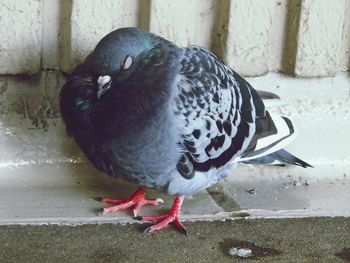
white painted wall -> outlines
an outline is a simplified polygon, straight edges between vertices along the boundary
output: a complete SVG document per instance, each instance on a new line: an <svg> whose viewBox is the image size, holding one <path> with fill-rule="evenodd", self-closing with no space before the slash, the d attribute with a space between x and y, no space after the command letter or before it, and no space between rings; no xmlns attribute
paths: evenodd
<svg viewBox="0 0 350 263"><path fill-rule="evenodd" d="M342 35L342 30L344 23L344 16L345 0L338 0L334 1L324 0L304 0L302 2L299 26L297 37L296 62L295 65L295 74L306 77L319 76L333 76L340 68L340 62Z"/></svg>
<svg viewBox="0 0 350 263"><path fill-rule="evenodd" d="M41 35L42 29L42 21L41 17L42 13L40 0L25 1L1 0L0 5L0 74L13 74L26 73L30 74L37 73L40 69L42 41Z"/></svg>
<svg viewBox="0 0 350 263"><path fill-rule="evenodd" d="M58 69L65 72L71 71L93 48L100 38L113 29L126 26L139 26L161 35L181 45L198 44L211 49L220 56L232 67L243 75L255 76L264 74L270 71L280 71L301 77L334 76L337 72L350 70L350 0L217 0L181 0L177 1L167 0L106 0L102 1L84 0L33 0L29 1L13 0L1 0L0 5L0 74L34 74L43 69Z"/></svg>
<svg viewBox="0 0 350 263"><path fill-rule="evenodd" d="M175 42L182 46L186 46L190 44L194 44L203 46L210 47L212 31L214 23L214 1L210 0L182 0L174 1L154 0L151 1L150 22L150 31L162 36Z"/></svg>

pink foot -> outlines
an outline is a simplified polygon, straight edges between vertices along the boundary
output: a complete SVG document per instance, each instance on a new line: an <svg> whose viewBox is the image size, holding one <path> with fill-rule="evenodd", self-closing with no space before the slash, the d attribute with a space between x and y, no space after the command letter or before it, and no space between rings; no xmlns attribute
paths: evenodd
<svg viewBox="0 0 350 263"><path fill-rule="evenodd" d="M177 196L175 199L172 207L168 213L163 215L157 216L142 216L137 218L143 221L160 221L160 222L144 230L144 233L152 233L168 227L170 223L174 223L175 227L181 232L187 235L187 231L183 224L180 221L180 212L182 204L184 198L181 196Z"/></svg>
<svg viewBox="0 0 350 263"><path fill-rule="evenodd" d="M108 213L113 212L124 210L130 208L132 208L134 217L138 217L137 216L141 207L145 205L158 205L159 203L163 203L163 200L159 198L155 199L146 199L145 196L145 189L141 186L133 195L127 198L116 198L102 197L95 199L98 201L114 204L114 205L104 208L103 209L101 213L103 215Z"/></svg>

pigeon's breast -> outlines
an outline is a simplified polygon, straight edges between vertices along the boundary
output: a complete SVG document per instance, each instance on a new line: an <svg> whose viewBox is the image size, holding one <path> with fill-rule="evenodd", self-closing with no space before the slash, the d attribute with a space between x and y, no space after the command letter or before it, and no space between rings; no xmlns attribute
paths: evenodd
<svg viewBox="0 0 350 263"><path fill-rule="evenodd" d="M100 145L100 156L102 161L103 171L112 176L117 177L149 187L165 188L171 179L171 175L176 171L176 165L181 156L181 151L178 145L178 132L174 123L162 112L156 117L149 121L147 126L137 127L131 130L125 135L116 136L106 141Z"/></svg>

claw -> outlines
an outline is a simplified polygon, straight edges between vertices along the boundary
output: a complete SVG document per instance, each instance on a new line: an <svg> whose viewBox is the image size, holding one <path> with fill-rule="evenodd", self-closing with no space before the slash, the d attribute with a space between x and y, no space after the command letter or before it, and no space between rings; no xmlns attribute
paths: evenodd
<svg viewBox="0 0 350 263"><path fill-rule="evenodd" d="M102 197L97 197L92 199L96 200L94 201L102 202Z"/></svg>
<svg viewBox="0 0 350 263"><path fill-rule="evenodd" d="M187 236L188 236L188 232L185 226L180 222L178 218L176 218L174 222L174 223L176 227L179 231Z"/></svg>
<svg viewBox="0 0 350 263"><path fill-rule="evenodd" d="M101 216L104 215L104 208L100 209L99 209L97 214L99 215L97 216Z"/></svg>
<svg viewBox="0 0 350 263"><path fill-rule="evenodd" d="M155 200L159 203L164 203L163 199L159 198L158 198Z"/></svg>
<svg viewBox="0 0 350 263"><path fill-rule="evenodd" d="M137 216L141 207L145 205L158 205L159 203L163 203L163 199L146 199L145 196L145 189L141 186L133 195L128 198L119 198L99 197L94 199L97 201L113 204L111 206L103 208L99 213L99 215L104 215L111 212L114 212L127 209L129 208L133 208L133 213L134 217L138 217Z"/></svg>
<svg viewBox="0 0 350 263"><path fill-rule="evenodd" d="M137 217L138 220L149 221L157 221L159 222L147 228L142 232L144 233L153 233L169 226L170 223L173 223L178 230L182 233L186 235L188 235L188 233L186 229L179 219L180 215L180 211L183 200L183 197L176 197L174 201L174 202L173 206L169 212L169 213L163 215L157 216L147 216Z"/></svg>
<svg viewBox="0 0 350 263"><path fill-rule="evenodd" d="M147 227L143 232L143 234L148 234L153 233L151 231L151 227Z"/></svg>
<svg viewBox="0 0 350 263"><path fill-rule="evenodd" d="M186 228L184 227L183 229L179 230L181 233L187 236L188 236L188 232Z"/></svg>

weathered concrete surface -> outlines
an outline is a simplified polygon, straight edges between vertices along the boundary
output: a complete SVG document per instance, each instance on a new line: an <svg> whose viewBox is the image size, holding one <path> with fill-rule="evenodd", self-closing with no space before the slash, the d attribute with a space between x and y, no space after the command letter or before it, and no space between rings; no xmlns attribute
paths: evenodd
<svg viewBox="0 0 350 263"><path fill-rule="evenodd" d="M51 0L42 0L42 24L44 25L42 28L42 45L41 58L42 56L41 65L41 69L53 69L57 70L59 67L59 59L60 37L62 31L63 33L63 28L60 27L61 12L64 12L64 8L61 8L61 4L62 6L64 1L66 3L69 1Z"/></svg>
<svg viewBox="0 0 350 263"><path fill-rule="evenodd" d="M337 262L350 262L350 219L338 218L310 218L308 219L259 220L244 220L186 223L189 233L187 237L170 228L153 235L145 235L139 232L146 226L134 224L125 226L108 224L99 225L69 226L0 226L0 254L1 262L7 263L16 262L82 262L86 263L113 262L225 262L318 262L322 263ZM261 248L253 250L253 259L242 258L229 256L228 252L234 243L248 243L248 241L253 242Z"/></svg>
<svg viewBox="0 0 350 263"><path fill-rule="evenodd" d="M271 25L269 43L269 58L268 65L269 71L274 71L274 72L283 70L283 63L286 63L283 59L284 54L287 52L286 45L286 32L290 31L293 25L287 24L288 10L288 0L274 0L272 6Z"/></svg>
<svg viewBox="0 0 350 263"><path fill-rule="evenodd" d="M58 101L60 89L64 83L64 79L63 75L52 71L47 71L38 76L27 77L19 76L0 76L0 143L2 150L0 153L0 167L3 167L6 163L13 166L45 163L55 161L67 161L75 151L68 145L72 145L72 141L68 137L61 119L58 108Z"/></svg>
<svg viewBox="0 0 350 263"><path fill-rule="evenodd" d="M341 57L340 70L345 71L349 70L350 66L350 1L345 1L344 18L343 31L342 36L341 53Z"/></svg>
<svg viewBox="0 0 350 263"><path fill-rule="evenodd" d="M150 31L169 39L180 45L185 46L192 44L200 45L206 47L210 47L211 33L213 25L214 13L214 0L200 0L186 1L187 0L174 1L152 0L151 3Z"/></svg>
<svg viewBox="0 0 350 263"><path fill-rule="evenodd" d="M269 52L269 44L272 10L273 8L272 1L266 0L261 1L245 0L231 1L230 15L228 31L226 60L229 66L241 74L248 76L261 75L268 72Z"/></svg>
<svg viewBox="0 0 350 263"><path fill-rule="evenodd" d="M291 118L298 132L296 139L289 145L288 149L315 166L330 167L326 170L308 169L301 169L315 175L326 176L329 171L333 175L338 174L337 178L342 178L343 173L331 167L344 167L350 164L350 153L346 146L347 139L350 128L347 123L350 123L350 99L349 88L350 78L348 74L343 74L333 78L314 78L310 79L300 78L292 78L284 75L274 74L269 74L268 76L259 78L252 78L248 80L255 88L269 91L278 94L281 98L281 103L272 103L266 102L268 108L271 111Z"/></svg>
<svg viewBox="0 0 350 263"><path fill-rule="evenodd" d="M30 167L26 166L0 169L0 225L15 224L36 224L59 223L77 224L92 223L104 223L108 222L119 223L128 223L135 222L130 210L113 213L102 216L98 214L100 210L108 205L94 200L94 198L104 196L128 197L137 189L137 185L133 185L107 176L97 171L82 155L80 160L66 160L79 163L68 164L60 163L52 159L53 164ZM183 206L182 215L183 220L202 220L221 219L227 217L223 210L211 197L207 192L203 191L193 199L187 199ZM165 194L160 193L154 190L148 190L147 196L153 198L161 198L166 202L156 207L149 206L141 209L141 215L155 215L163 213L171 208L174 198Z"/></svg>
<svg viewBox="0 0 350 263"><path fill-rule="evenodd" d="M331 1L325 0L303 0L302 2L297 43L296 60L294 73L298 76L307 77L334 76L337 72L340 66L341 45L344 16L345 0Z"/></svg>
<svg viewBox="0 0 350 263"><path fill-rule="evenodd" d="M108 33L120 27L131 26L137 26L138 19L137 16L137 12L138 0L125 1L123 0L108 0L101 2L90 0L78 0L72 2L71 9L71 14L69 22L71 33L66 35L67 39L62 40L66 43L66 49L63 51L67 54L61 64L61 69L67 72L73 69L77 64L81 63L86 56L91 52L100 39Z"/></svg>
<svg viewBox="0 0 350 263"><path fill-rule="evenodd" d="M26 1L16 0L2 0L0 3L0 46L0 74L18 74L23 73L32 74L36 73L40 70L41 50L42 43L41 38L42 23L41 22L41 0Z"/></svg>

